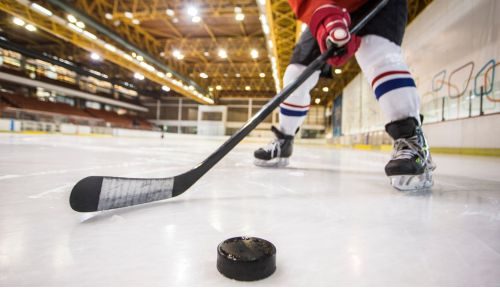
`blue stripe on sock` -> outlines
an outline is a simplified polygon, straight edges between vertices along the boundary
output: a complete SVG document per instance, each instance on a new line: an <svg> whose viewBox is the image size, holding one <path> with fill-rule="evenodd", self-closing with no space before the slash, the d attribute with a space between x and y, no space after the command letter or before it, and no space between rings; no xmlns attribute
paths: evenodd
<svg viewBox="0 0 500 300"><path fill-rule="evenodd" d="M291 110L281 107L280 108L280 113L286 116L290 116L299 117L306 116L308 111L309 110L303 111L297 111Z"/></svg>
<svg viewBox="0 0 500 300"><path fill-rule="evenodd" d="M405 87L416 87L414 80L411 78L396 78L383 83L378 86L375 90L375 95L377 99L377 100L385 94L393 90Z"/></svg>

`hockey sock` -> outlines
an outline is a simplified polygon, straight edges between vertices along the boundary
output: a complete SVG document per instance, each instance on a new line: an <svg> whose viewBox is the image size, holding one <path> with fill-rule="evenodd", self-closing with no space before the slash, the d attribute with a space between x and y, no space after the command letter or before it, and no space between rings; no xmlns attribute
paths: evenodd
<svg viewBox="0 0 500 300"><path fill-rule="evenodd" d="M362 42L360 48L356 54L356 58L365 76L369 82L384 114L388 122L404 119L411 116L420 121L419 112L419 98L414 80L405 62L401 52L401 47L390 41L385 38L375 35L367 35L362 38Z"/></svg>
<svg viewBox="0 0 500 300"><path fill-rule="evenodd" d="M295 135L296 131L303 123L309 110L310 102L310 90L315 86L319 79L320 72L318 71L310 76L307 80L280 105L280 116L279 114L280 131L287 135ZM287 85L298 77L307 66L296 64L290 64L287 68L284 75L284 85Z"/></svg>

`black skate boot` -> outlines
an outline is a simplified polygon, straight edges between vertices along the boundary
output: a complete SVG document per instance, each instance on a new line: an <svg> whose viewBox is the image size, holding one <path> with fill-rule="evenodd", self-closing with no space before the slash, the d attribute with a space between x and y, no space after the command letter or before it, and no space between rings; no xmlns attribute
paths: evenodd
<svg viewBox="0 0 500 300"><path fill-rule="evenodd" d="M266 146L262 148L260 148L254 152L255 162L254 160L255 165L263 167L284 167L288 165L289 161L289 157L291 156L293 149L293 144L294 136L290 135L286 135L279 131L276 127L272 126L271 130L275 134L276 138L272 142Z"/></svg>
<svg viewBox="0 0 500 300"><path fill-rule="evenodd" d="M405 119L392 122L385 126L387 133L394 139L394 143L392 157L385 167L385 173L390 179L391 185L398 190L417 190L431 187L433 184L432 172L436 167L432 160L427 143L420 126L415 118L410 117Z"/></svg>

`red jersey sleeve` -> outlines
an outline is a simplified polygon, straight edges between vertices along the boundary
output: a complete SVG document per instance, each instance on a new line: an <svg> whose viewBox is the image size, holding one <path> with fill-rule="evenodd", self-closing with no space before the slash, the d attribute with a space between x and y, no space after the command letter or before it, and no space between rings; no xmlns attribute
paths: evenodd
<svg viewBox="0 0 500 300"><path fill-rule="evenodd" d="M336 5L345 8L350 12L353 12L369 0L288 0L291 7L298 19L305 23L309 24L312 15L317 8L323 5L330 4Z"/></svg>

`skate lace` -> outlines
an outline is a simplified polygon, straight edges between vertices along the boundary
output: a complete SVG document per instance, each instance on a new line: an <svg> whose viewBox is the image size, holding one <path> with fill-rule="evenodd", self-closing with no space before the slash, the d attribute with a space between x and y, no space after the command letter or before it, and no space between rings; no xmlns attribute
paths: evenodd
<svg viewBox="0 0 500 300"><path fill-rule="evenodd" d="M271 156L274 157L273 155L275 152L276 150L276 157L278 157L280 156L281 150L281 144L279 140L278 139L274 139L268 144L264 147L264 150L269 152L269 151L271 152Z"/></svg>
<svg viewBox="0 0 500 300"><path fill-rule="evenodd" d="M401 138L396 140L394 145L394 149L392 155L392 159L410 159L417 155L421 159L423 163L426 163L428 160L424 152L428 151L421 151L421 146L419 142L419 138L416 134L415 136L408 138Z"/></svg>

